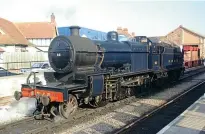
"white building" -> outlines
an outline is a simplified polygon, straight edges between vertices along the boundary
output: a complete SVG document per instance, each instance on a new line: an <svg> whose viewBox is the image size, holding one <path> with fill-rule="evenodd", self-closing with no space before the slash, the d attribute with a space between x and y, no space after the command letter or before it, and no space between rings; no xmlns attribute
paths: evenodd
<svg viewBox="0 0 205 134"><path fill-rule="evenodd" d="M1 18L0 19L0 48L5 52L22 52L26 51L26 48L31 47L32 47L32 43L31 45L26 39L16 27L13 23L5 19Z"/></svg>
<svg viewBox="0 0 205 134"><path fill-rule="evenodd" d="M52 13L51 17L51 21L49 22L27 22L15 23L16 26L24 36L30 43L34 44L37 49L39 49L36 51L40 51L40 50L44 51L48 51L48 48L53 38L57 36L57 31L55 17L53 13Z"/></svg>

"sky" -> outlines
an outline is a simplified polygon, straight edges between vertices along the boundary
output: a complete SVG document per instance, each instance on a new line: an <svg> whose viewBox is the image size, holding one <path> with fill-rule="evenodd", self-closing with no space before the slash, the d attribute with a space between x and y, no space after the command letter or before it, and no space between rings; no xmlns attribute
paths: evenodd
<svg viewBox="0 0 205 134"><path fill-rule="evenodd" d="M129 32L135 32L136 35L155 36L162 36L167 34L181 25L200 34L205 35L205 1L162 1L146 0L142 1L138 0L37 0L33 1L25 0L0 0L0 17L7 19L14 22L45 21L50 21L50 17L51 13L55 14L57 25L59 27L64 26L77 25L106 32L112 30L116 30L118 26L124 27L128 28Z"/></svg>

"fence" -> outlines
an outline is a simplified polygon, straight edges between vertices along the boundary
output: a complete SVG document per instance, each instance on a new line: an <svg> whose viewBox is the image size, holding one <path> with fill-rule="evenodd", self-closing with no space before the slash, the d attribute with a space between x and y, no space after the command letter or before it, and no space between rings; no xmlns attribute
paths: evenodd
<svg viewBox="0 0 205 134"><path fill-rule="evenodd" d="M49 62L47 61L27 61L23 62L12 62L0 63L0 67L1 67L7 70L16 70L24 68L31 68L31 67L34 63L43 62ZM12 67L15 66L16 65L16 67Z"/></svg>
<svg viewBox="0 0 205 134"><path fill-rule="evenodd" d="M16 52L10 53L6 52L2 54L2 58L0 62L0 67L2 67L7 70L17 70L23 68L30 68L33 63L36 62L41 62L48 61L48 58L47 53L43 52Z"/></svg>

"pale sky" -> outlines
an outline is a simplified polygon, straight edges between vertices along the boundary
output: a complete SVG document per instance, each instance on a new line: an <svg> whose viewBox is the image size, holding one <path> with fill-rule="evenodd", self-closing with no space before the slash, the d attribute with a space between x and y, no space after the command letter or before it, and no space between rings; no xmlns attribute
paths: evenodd
<svg viewBox="0 0 205 134"><path fill-rule="evenodd" d="M57 26L64 26L77 25L106 32L112 30L116 30L117 26L127 27L130 32L134 32L138 35L155 36L159 36L164 35L177 28L180 24L205 36L205 1L188 1L190 2L184 1L179 2L177 1L153 1L125 0L31 0L33 1L25 0L0 0L0 17L16 22L41 21L50 21L50 16L53 11L56 17Z"/></svg>

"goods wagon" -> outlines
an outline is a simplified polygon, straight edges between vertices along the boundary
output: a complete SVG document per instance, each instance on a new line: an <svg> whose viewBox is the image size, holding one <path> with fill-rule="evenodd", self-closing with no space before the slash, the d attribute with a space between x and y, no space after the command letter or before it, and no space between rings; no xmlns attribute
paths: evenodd
<svg viewBox="0 0 205 134"><path fill-rule="evenodd" d="M202 61L203 62L200 58L200 50L198 46L199 45L195 45L189 46L191 45L185 45L184 47L183 45L184 55L184 64L185 68L189 68L198 66L202 65Z"/></svg>

